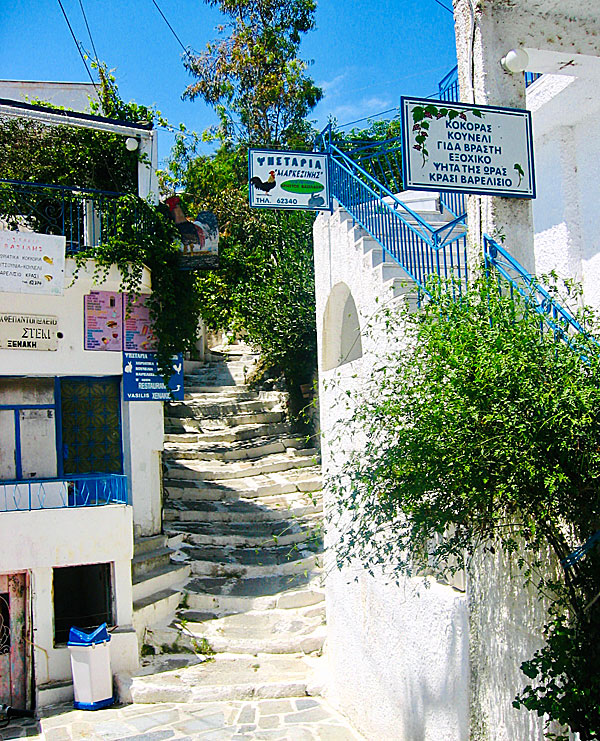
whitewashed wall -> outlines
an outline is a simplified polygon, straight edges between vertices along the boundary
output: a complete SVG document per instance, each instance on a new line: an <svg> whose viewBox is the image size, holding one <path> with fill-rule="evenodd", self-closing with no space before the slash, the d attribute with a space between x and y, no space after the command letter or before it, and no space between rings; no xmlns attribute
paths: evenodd
<svg viewBox="0 0 600 741"><path fill-rule="evenodd" d="M465 594L434 582L429 589L423 589L423 579L405 580L398 587L377 569L372 577L364 564L354 563L338 570L334 554L336 535L332 525L336 496L325 486L325 508L327 513L326 560L327 651L332 699L340 704L366 738L381 741L467 741L469 724L468 695L468 620ZM346 421L353 408L345 390L355 391L365 386L376 360L396 338L388 336L373 318L388 299L383 295L380 273L353 245L357 233L348 222L340 223L339 215L319 214L314 229L322 449L325 478L341 466L354 446L360 445L360 437L353 438ZM351 310L346 299L348 289L354 300L361 329L362 357L356 351L348 321ZM340 354L353 360L331 370L331 360Z"/></svg>

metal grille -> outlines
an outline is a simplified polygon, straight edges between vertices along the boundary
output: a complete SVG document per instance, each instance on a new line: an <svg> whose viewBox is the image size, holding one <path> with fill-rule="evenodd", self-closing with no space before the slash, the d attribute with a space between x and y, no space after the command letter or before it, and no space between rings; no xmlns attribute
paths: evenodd
<svg viewBox="0 0 600 741"><path fill-rule="evenodd" d="M0 593L0 655L6 655L10 653L11 642L10 637L10 610L9 593Z"/></svg>
<svg viewBox="0 0 600 741"><path fill-rule="evenodd" d="M97 472L122 474L122 457L119 378L87 379L74 379L62 378L61 383L61 407L64 474L80 474Z"/></svg>

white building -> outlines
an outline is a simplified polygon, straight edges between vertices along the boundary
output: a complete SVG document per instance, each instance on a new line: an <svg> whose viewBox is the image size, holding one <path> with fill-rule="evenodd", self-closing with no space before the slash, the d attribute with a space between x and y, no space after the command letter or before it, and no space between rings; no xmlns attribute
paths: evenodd
<svg viewBox="0 0 600 741"><path fill-rule="evenodd" d="M70 251L95 243L105 226L107 193L101 208L98 193L63 188L35 190L37 185L0 182L3 196L12 193L20 205L19 232L0 231L2 258L0 310L0 702L19 707L37 707L72 697L70 657L66 644L70 626L88 629L107 621L111 632L112 671L134 669L138 662L138 640L134 626L132 572L135 538L161 533L160 457L163 444L162 401L124 401L122 391L123 360L119 345L114 351L110 343L124 327L111 319L110 309L122 302L119 271L114 267L100 284L94 283L94 263L88 260L74 281L75 259L67 256L61 273L63 256L44 238L31 233L31 223L46 225ZM78 113L63 114L1 101L0 112L3 116L24 116L51 125L84 126L136 138L156 166L156 137L150 127L116 125L109 120ZM109 298L99 349L91 349L85 333L84 301L94 290ZM23 252L18 261L6 256L11 243L25 240L34 255L43 254L43 270L31 271L31 280L23 283ZM139 194L144 198L156 191L154 169L139 165ZM141 293L152 292L149 271L145 271Z"/></svg>
<svg viewBox="0 0 600 741"><path fill-rule="evenodd" d="M366 738L387 741L543 741L545 723L533 713L512 708L512 699L527 682L519 667L543 644L541 633L546 614L536 598L508 576L512 566L498 555L474 563L464 584L433 583L428 590L419 590L422 579L407 580L399 586L388 582L377 567L370 576L367 565L357 562L338 570L332 559L326 571L329 664L332 678L331 691ZM482 234L504 233L504 247L528 270L541 274L555 269L561 277L582 281L585 302L600 309L600 182L600 108L597 91L600 80L600 6L589 0L522 0L518 2L461 0L454 2L460 94L463 102L530 109L533 119L537 198L533 201L484 196L468 197L468 252L479 260L482 254ZM348 204L344 209L334 202L333 215L321 214L316 220L314 234L319 350L320 400L324 472L336 470L356 443L346 431L348 392L364 387L378 358L383 357L389 344L403 339L391 336L375 318L383 305L404 299L406 272L388 256L383 263L382 240L371 239L358 223L368 226L370 216ZM427 220L442 218L438 196L411 192L399 197ZM505 70L500 63L510 50L517 50L514 74ZM544 74L526 89L523 71ZM336 507L332 492L325 501L330 513ZM346 191L360 203L359 185ZM335 542L335 533L329 532L329 546Z"/></svg>

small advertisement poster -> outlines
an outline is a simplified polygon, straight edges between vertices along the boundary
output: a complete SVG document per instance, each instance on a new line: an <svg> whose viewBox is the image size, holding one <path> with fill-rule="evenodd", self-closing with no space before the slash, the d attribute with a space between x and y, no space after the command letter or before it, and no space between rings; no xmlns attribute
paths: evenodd
<svg viewBox="0 0 600 741"><path fill-rule="evenodd" d="M184 400L183 358L182 354L175 355L172 361L173 374L170 379L167 388L159 372L155 353L139 352L125 352L123 354L123 393L125 401L157 401Z"/></svg>
<svg viewBox="0 0 600 741"><path fill-rule="evenodd" d="M58 330L58 319L54 316L7 313L1 312L0 317L0 348L5 349L39 350L54 351L58 350L59 339L63 336Z"/></svg>
<svg viewBox="0 0 600 741"><path fill-rule="evenodd" d="M262 208L316 210L330 210L329 176L328 155L320 153L272 151L250 149L249 154L249 189L250 207Z"/></svg>
<svg viewBox="0 0 600 741"><path fill-rule="evenodd" d="M123 347L123 307L122 294L118 292L100 291L92 291L84 297L84 350L122 351Z"/></svg>
<svg viewBox="0 0 600 741"><path fill-rule="evenodd" d="M124 339L123 350L133 352L156 352L157 340L153 333L152 326L150 319L150 311L147 303L148 295L142 294L135 296L123 294L124 310Z"/></svg>
<svg viewBox="0 0 600 741"><path fill-rule="evenodd" d="M219 232L217 218L212 212L200 211L194 220L189 218L185 215L179 196L173 196L164 201L169 209L171 217L175 223L180 235L181 245L181 253L179 261L179 269L184 270L215 269L219 268Z"/></svg>
<svg viewBox="0 0 600 741"><path fill-rule="evenodd" d="M401 101L404 187L410 189L456 192L535 199L535 185L531 113L525 110L463 104L427 99L403 97Z"/></svg>
<svg viewBox="0 0 600 741"><path fill-rule="evenodd" d="M5 292L44 294L49 295L62 295L64 291L65 255L66 240L65 236L57 236L34 233L2 230L0 234L0 291Z"/></svg>

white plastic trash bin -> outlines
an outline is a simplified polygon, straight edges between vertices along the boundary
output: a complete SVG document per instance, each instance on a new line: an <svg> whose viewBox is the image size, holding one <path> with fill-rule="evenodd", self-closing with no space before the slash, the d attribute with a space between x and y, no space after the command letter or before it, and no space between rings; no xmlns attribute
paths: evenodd
<svg viewBox="0 0 600 741"><path fill-rule="evenodd" d="M114 701L110 660L110 636L107 629L108 624L104 623L91 633L86 633L76 628L70 628L68 645L70 653L74 690L74 708L88 710L95 710L112 705Z"/></svg>

